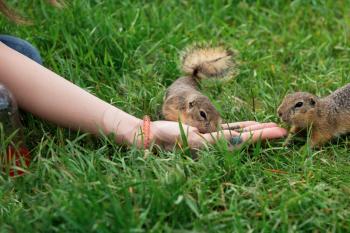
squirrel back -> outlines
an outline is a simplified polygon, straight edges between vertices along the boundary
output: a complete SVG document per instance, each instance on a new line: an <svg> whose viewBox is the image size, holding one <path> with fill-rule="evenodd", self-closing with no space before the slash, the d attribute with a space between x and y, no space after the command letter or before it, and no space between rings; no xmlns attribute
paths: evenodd
<svg viewBox="0 0 350 233"><path fill-rule="evenodd" d="M348 84L338 89L328 96L325 98L331 99L335 104L337 108L346 109L349 111L350 111L350 84Z"/></svg>
<svg viewBox="0 0 350 233"><path fill-rule="evenodd" d="M198 88L198 83L201 79L210 78L220 79L234 75L235 71L235 64L233 60L234 52L223 48L224 47L192 47L192 48L185 50L181 58L181 67L186 76L178 78L175 82L171 84L167 90L162 110L163 115L167 121L168 120L176 121L179 119L184 123L192 126L198 128L201 133L206 133L216 131L221 122L221 118L219 113L209 99L200 92Z"/></svg>

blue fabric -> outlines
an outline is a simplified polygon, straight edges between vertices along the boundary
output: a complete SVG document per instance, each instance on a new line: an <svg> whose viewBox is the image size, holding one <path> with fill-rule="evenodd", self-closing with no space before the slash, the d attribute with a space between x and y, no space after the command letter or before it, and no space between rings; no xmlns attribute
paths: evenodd
<svg viewBox="0 0 350 233"><path fill-rule="evenodd" d="M32 45L28 42L19 38L7 35L0 35L0 42L4 43L4 44L22 54L33 60L41 65L42 65L42 59L38 50Z"/></svg>

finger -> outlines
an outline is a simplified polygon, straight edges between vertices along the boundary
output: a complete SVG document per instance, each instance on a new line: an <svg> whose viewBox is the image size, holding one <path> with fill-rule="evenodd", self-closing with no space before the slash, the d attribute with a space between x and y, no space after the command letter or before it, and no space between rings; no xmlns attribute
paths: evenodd
<svg viewBox="0 0 350 233"><path fill-rule="evenodd" d="M267 128L272 128L277 127L279 126L275 123L271 122L267 123L262 123L253 125L246 127L243 128L242 131L243 132L253 131L262 129Z"/></svg>
<svg viewBox="0 0 350 233"><path fill-rule="evenodd" d="M195 147L200 147L207 143L213 144L220 138L224 138L232 145L236 145L240 144L245 141L252 140L250 141L255 142L259 140L274 139L285 137L287 134L287 130L283 128L277 127L270 128L266 128L253 131L240 133L235 131L227 130L223 130L219 132L216 132L204 134L197 134L197 137L190 140L190 146Z"/></svg>
<svg viewBox="0 0 350 233"><path fill-rule="evenodd" d="M234 130L243 128L254 125L259 124L259 122L253 121L243 121L243 122L227 123L221 124L222 129L225 130Z"/></svg>
<svg viewBox="0 0 350 233"><path fill-rule="evenodd" d="M202 135L203 139L204 139L209 143L215 143L217 139L223 137L227 140L231 142L231 144L237 144L237 141L240 141L237 137L241 138L241 142L242 141L246 141L250 139L254 142L260 139L262 140L271 139L281 138L286 136L287 134L287 130L283 128L277 127L274 127L270 128L266 128L253 131L240 133L233 131L227 130L223 130L223 131L205 134ZM233 140L232 142L232 138L234 138Z"/></svg>
<svg viewBox="0 0 350 233"><path fill-rule="evenodd" d="M233 136L229 141L232 147L229 147L232 149L236 147L238 147L244 142L248 141L251 143L253 143L260 140L263 141L269 139L275 139L284 137L287 135L287 131L283 128L277 127L273 127L271 128L266 128L248 132L242 133L240 133L242 134L237 136Z"/></svg>
<svg viewBox="0 0 350 233"><path fill-rule="evenodd" d="M216 142L218 139L223 137L224 138L227 140L228 140L233 137L242 135L241 134L241 133L235 131L227 130L221 130L223 131L209 133L205 134L201 134L200 136L207 142L212 144Z"/></svg>
<svg viewBox="0 0 350 233"><path fill-rule="evenodd" d="M190 132L199 133L199 132L198 128L192 127L193 126L184 125L182 126L186 126L184 128L184 132L185 132L187 136L189 133Z"/></svg>
<svg viewBox="0 0 350 233"><path fill-rule="evenodd" d="M285 137L287 134L287 130L283 128L277 127L271 127L273 128L269 128L261 129L257 130L243 133L240 135L243 141L252 140L250 141L255 142L259 140L274 139Z"/></svg>

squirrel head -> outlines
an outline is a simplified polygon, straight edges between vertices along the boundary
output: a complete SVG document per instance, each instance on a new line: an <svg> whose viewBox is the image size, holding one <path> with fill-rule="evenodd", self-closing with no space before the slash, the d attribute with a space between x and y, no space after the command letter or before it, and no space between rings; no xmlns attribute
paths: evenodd
<svg viewBox="0 0 350 233"><path fill-rule="evenodd" d="M285 122L290 125L296 126L301 128L305 128L311 125L314 121L316 111L315 111L319 98L316 96L306 92L297 92L295 93L286 95L282 102L277 111L280 118Z"/></svg>
<svg viewBox="0 0 350 233"><path fill-rule="evenodd" d="M218 127L221 123L221 119L220 115L208 98L206 96L198 95L191 95L187 100L186 106L187 116L186 120L188 124L197 128L200 133L206 133L213 132L217 131Z"/></svg>

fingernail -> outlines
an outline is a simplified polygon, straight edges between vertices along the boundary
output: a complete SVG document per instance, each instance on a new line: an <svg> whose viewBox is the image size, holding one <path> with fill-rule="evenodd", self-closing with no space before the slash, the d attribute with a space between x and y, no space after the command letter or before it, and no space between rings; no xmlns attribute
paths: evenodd
<svg viewBox="0 0 350 233"><path fill-rule="evenodd" d="M240 136L233 136L229 141L231 145L237 145L243 142L242 137Z"/></svg>

